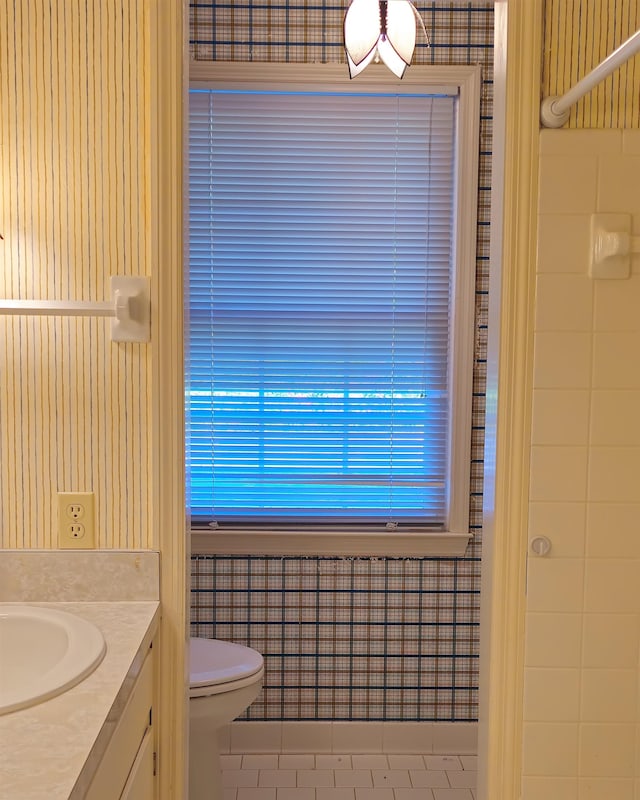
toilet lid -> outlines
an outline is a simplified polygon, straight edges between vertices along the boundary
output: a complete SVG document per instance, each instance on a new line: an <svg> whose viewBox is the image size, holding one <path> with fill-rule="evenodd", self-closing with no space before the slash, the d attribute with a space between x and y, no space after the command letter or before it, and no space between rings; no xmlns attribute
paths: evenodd
<svg viewBox="0 0 640 800"><path fill-rule="evenodd" d="M260 671L263 666L263 656L258 652L245 646L230 642L214 639L190 638L190 684L192 688L215 685L244 679Z"/></svg>

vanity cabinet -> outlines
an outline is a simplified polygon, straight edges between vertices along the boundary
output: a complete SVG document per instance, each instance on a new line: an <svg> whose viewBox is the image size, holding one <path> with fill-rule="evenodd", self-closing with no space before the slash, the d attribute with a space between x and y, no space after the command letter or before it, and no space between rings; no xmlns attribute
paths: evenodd
<svg viewBox="0 0 640 800"><path fill-rule="evenodd" d="M85 797L88 800L155 800L154 735L152 710L154 693L154 678L153 647L146 656L135 683Z"/></svg>

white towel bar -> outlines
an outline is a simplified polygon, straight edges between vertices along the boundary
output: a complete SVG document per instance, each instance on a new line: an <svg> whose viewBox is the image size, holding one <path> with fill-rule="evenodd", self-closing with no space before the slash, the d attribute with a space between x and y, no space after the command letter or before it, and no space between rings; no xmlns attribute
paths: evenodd
<svg viewBox="0 0 640 800"><path fill-rule="evenodd" d="M150 340L150 292L149 279L145 277L111 276L112 301L108 302L42 300L0 300L0 315L71 316L113 317L111 332L112 341L123 342L145 342Z"/></svg>
<svg viewBox="0 0 640 800"><path fill-rule="evenodd" d="M640 51L640 31L637 31L602 62L562 96L551 96L542 100L540 115L541 122L544 127L558 128L565 124L569 117L571 107L598 84L626 61Z"/></svg>

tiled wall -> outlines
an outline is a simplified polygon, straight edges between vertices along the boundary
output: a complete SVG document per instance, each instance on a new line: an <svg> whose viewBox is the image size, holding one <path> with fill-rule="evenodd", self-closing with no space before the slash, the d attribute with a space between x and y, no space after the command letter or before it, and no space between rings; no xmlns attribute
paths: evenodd
<svg viewBox="0 0 640 800"><path fill-rule="evenodd" d="M149 245L148 96L149 4L143 0L94 0L88 4L61 0L0 3L0 166L2 201L0 216L0 297L10 299L109 300L109 276L147 274ZM152 545L150 518L150 345L111 343L109 320L0 316L0 546L11 548L55 548L55 492L60 491L93 491L96 495L98 543L100 547L144 548Z"/></svg>
<svg viewBox="0 0 640 800"><path fill-rule="evenodd" d="M633 256L634 273L627 280L593 280L588 277L590 213L632 213L634 235L640 235L640 129L630 130L542 131L541 142L538 264L535 333L534 388L530 497L530 536L545 535L552 541L551 555L541 558L529 555L526 633L524 772L523 800L604 798L618 800L640 797L637 739L639 730L640 531L640 255Z"/></svg>
<svg viewBox="0 0 640 800"><path fill-rule="evenodd" d="M465 559L362 559L194 557L192 563L192 633L249 643L266 654L266 689L247 714L251 719L424 720L470 721L477 718L478 608L481 532L490 196L493 40L493 3L415 3L430 33L431 47L427 48L420 34L413 63L459 64L480 63L483 67L476 309L476 342L470 527L475 536ZM232 3L194 1L191 5L191 57L199 60L345 62L342 35L344 2L265 4L244 0Z"/></svg>
<svg viewBox="0 0 640 800"><path fill-rule="evenodd" d="M593 69L640 28L640 6L636 0L545 0L544 11L543 96L562 95ZM640 126L640 57L630 59L590 92L572 108L567 126L571 128L636 128Z"/></svg>

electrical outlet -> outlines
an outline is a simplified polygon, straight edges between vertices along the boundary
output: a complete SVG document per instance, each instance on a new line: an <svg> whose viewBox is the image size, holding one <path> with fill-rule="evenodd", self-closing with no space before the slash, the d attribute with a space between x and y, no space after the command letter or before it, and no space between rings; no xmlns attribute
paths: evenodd
<svg viewBox="0 0 640 800"><path fill-rule="evenodd" d="M71 493L61 492L57 494L58 500L58 547L66 549L90 549L95 548L95 493Z"/></svg>

